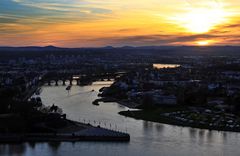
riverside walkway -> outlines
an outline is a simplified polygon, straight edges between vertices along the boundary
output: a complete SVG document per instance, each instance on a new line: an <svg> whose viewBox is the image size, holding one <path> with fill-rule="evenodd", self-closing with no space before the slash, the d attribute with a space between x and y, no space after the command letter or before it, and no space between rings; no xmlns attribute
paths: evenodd
<svg viewBox="0 0 240 156"><path fill-rule="evenodd" d="M87 136L121 136L125 134L125 133L113 131L114 130L103 129L105 128L100 128L92 127L94 128L85 129L74 134L78 135L82 136L80 135Z"/></svg>
<svg viewBox="0 0 240 156"><path fill-rule="evenodd" d="M11 134L0 134L0 143L21 142L67 142L88 141L111 141L122 142L126 142L130 141L130 135L126 133L120 132L98 127L91 127L71 133L33 133L15 134L9 133Z"/></svg>

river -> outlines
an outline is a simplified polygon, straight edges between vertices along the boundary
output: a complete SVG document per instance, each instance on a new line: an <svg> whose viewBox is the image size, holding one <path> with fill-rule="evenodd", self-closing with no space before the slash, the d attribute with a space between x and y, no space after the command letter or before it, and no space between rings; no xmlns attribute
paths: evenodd
<svg viewBox="0 0 240 156"><path fill-rule="evenodd" d="M240 133L224 132L213 131L189 128L156 123L150 122L124 117L118 114L119 111L128 110L128 108L121 106L116 103L100 103L100 106L96 106L91 104L97 97L98 91L101 87L110 85L107 83L99 82L89 86L82 87L74 85L69 93L66 91L64 86L43 86L42 89L41 97L44 104L49 105L55 104L61 107L69 119L85 122L89 122L96 125L100 123L104 127L118 130L130 133L131 139L129 143L103 142L82 142L70 143L66 142L58 143L26 143L18 144L0 145L0 155L23 156L74 156L85 155L94 156L98 155L109 156L160 156L188 156L186 155L203 156L209 155L214 156L221 156L225 155L230 156L239 156L240 150Z"/></svg>

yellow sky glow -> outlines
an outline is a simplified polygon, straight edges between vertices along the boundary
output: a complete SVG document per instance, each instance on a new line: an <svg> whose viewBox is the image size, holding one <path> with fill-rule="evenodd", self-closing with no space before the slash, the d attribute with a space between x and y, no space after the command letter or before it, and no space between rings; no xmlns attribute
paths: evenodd
<svg viewBox="0 0 240 156"><path fill-rule="evenodd" d="M92 0L67 0L54 0L50 1L44 0L4 0L0 2L0 46L19 46L38 45L42 46L51 45L66 47L94 47L111 45L114 46L121 46L130 45L134 46L157 45L216 45L238 45L240 36L238 23L240 19L240 1L236 0L185 0L181 1L177 0L140 0L136 1L122 0L108 0L104 1ZM13 8L11 10L5 8Z"/></svg>
<svg viewBox="0 0 240 156"><path fill-rule="evenodd" d="M205 40L201 41L197 41L196 44L200 46L206 46L211 44L213 42L210 40Z"/></svg>
<svg viewBox="0 0 240 156"><path fill-rule="evenodd" d="M194 33L205 33L209 31L214 28L215 25L221 24L227 21L226 17L227 15L227 13L223 10L225 9L217 8L193 8L188 12L184 14L179 16L176 20L177 21L184 27L187 29L185 30Z"/></svg>

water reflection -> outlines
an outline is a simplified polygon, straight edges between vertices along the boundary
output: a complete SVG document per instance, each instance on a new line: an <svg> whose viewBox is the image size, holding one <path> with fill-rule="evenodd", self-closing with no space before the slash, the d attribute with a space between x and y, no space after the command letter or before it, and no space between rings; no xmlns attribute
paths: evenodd
<svg viewBox="0 0 240 156"><path fill-rule="evenodd" d="M29 147L31 147L33 150L35 148L36 144L35 142L30 142L28 143Z"/></svg>
<svg viewBox="0 0 240 156"><path fill-rule="evenodd" d="M207 135L207 142L212 143L213 139L213 135L212 131L208 130Z"/></svg>
<svg viewBox="0 0 240 156"><path fill-rule="evenodd" d="M152 131L153 125L153 123L148 121L143 121L143 129L147 131Z"/></svg>
<svg viewBox="0 0 240 156"><path fill-rule="evenodd" d="M197 133L197 130L194 128L189 128L189 134L191 139L195 139L197 136L196 137Z"/></svg>
<svg viewBox="0 0 240 156"><path fill-rule="evenodd" d="M207 130L204 130L200 129L198 133L198 144L201 146L204 144L205 140L204 141L205 137L205 131Z"/></svg>
<svg viewBox="0 0 240 156"><path fill-rule="evenodd" d="M0 155L12 155L21 156L26 150L26 144L13 144L5 145L1 144L0 147Z"/></svg>
<svg viewBox="0 0 240 156"><path fill-rule="evenodd" d="M61 142L49 142L48 144L49 146L53 152L57 152L58 148L61 146Z"/></svg>
<svg viewBox="0 0 240 156"><path fill-rule="evenodd" d="M223 137L223 142L226 143L228 138L227 135L228 135L227 132L222 132L222 137L223 135L222 139Z"/></svg>
<svg viewBox="0 0 240 156"><path fill-rule="evenodd" d="M162 124L156 124L156 131L159 131L157 132L162 133L164 130L164 125Z"/></svg>
<svg viewBox="0 0 240 156"><path fill-rule="evenodd" d="M176 68L181 66L177 64L153 64L153 68L159 69L166 68Z"/></svg>

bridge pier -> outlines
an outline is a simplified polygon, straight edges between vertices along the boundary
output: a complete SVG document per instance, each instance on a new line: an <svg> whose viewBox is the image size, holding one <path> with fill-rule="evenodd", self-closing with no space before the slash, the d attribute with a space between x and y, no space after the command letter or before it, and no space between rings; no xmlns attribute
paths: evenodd
<svg viewBox="0 0 240 156"><path fill-rule="evenodd" d="M81 85L80 80L75 80L77 81L77 85L80 85L80 83Z"/></svg>
<svg viewBox="0 0 240 156"><path fill-rule="evenodd" d="M51 81L48 81L48 86L51 86Z"/></svg>
<svg viewBox="0 0 240 156"><path fill-rule="evenodd" d="M72 81L74 80L70 79L70 85L72 85Z"/></svg>
<svg viewBox="0 0 240 156"><path fill-rule="evenodd" d="M55 86L58 86L58 80L55 80Z"/></svg>
<svg viewBox="0 0 240 156"><path fill-rule="evenodd" d="M62 80L63 82L63 86L67 85L66 84L66 80Z"/></svg>

